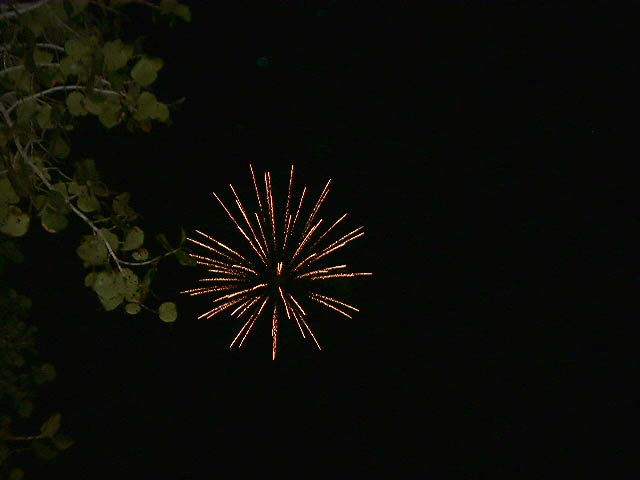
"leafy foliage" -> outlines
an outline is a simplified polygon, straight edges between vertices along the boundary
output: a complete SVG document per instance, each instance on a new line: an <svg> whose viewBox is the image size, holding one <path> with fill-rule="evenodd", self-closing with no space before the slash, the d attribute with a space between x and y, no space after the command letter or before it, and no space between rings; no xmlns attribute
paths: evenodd
<svg viewBox="0 0 640 480"><path fill-rule="evenodd" d="M56 371L53 365L39 360L35 345L36 328L26 323L26 315L31 305L31 300L12 289L5 288L0 291L0 413L0 475L5 475L9 478L22 478L22 469L9 466L9 459L17 458L27 450L31 450L38 458L50 459L56 456L59 451L69 448L74 442L69 437L59 432L61 424L61 416L58 412L46 419L41 425L38 433L22 434L18 432L37 428L34 401L36 386L52 381L56 377ZM14 243L4 240L0 247L0 257L3 261L20 259Z"/></svg>
<svg viewBox="0 0 640 480"><path fill-rule="evenodd" d="M171 112L176 105L168 104L152 91L164 65L163 59L145 54L143 42L126 43L121 31L122 19L130 3L142 3L150 8L153 15L190 22L190 9L175 0L153 2L68 0L45 0L32 9L11 0L0 8L0 276L8 263L23 260L16 243L32 229L41 227L52 235L62 233L71 222L81 220L89 230L78 240L70 240L85 271L84 282L107 312L118 309L133 316L144 310L153 312L164 322L174 322L177 317L176 304L157 299L151 288L160 260L174 254L180 264L189 265L183 246L184 234L178 245L171 245L164 235L146 235L128 192L120 192L102 181L94 159L75 157L70 134L81 121L93 116L106 129L125 129L130 132L147 132L171 123ZM55 378L55 367L38 360L35 345L35 328L24 318L31 302L6 286L3 280L0 290L0 478L21 479L24 473L20 468L8 464L28 451L47 461L74 442L59 432L61 421L60 414L53 414L38 427L29 421L37 416L34 399L37 386ZM146 244L149 238L157 238L153 245ZM36 432L25 435L21 431Z"/></svg>

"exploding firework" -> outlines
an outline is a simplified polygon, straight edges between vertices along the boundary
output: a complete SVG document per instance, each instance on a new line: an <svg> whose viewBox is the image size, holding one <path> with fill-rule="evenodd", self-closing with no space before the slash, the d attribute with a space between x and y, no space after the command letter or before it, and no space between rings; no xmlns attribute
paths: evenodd
<svg viewBox="0 0 640 480"><path fill-rule="evenodd" d="M323 219L316 220L319 210L328 195L331 179L325 186L306 220L302 219L301 213L307 190L306 186L295 203L292 194L294 169L291 165L286 203L281 218L276 214L271 175L268 171L264 175L264 193L251 166L250 167L257 203L257 212L249 212L242 203L234 187L230 186L238 212L236 217L215 192L213 194L251 249L250 256L242 254L203 232L196 230L199 239L187 238L190 242L208 250L208 256L190 254L199 264L207 267L212 276L199 280L209 285L181 292L191 295L214 294L213 307L197 318L210 318L232 308L230 315L245 321L229 347L241 346L253 328L257 319L263 315L270 315L272 324L272 359L276 357L279 321L285 317L295 322L303 337L309 335L320 349L320 345L306 319L307 315L300 301L303 296L351 319L350 311L357 312L358 308L315 290L322 282L333 279L373 275L366 272L349 272L346 265L323 266L322 260L364 234L361 226L333 241L326 240L328 236L348 215L343 215L327 228L323 228Z"/></svg>

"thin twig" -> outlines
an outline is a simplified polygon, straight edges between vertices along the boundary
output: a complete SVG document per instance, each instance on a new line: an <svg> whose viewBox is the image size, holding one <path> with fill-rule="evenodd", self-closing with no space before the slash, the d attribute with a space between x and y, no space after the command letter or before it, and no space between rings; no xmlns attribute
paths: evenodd
<svg viewBox="0 0 640 480"><path fill-rule="evenodd" d="M36 43L36 47L38 48L47 49L57 50L58 51L65 52L65 49L61 46L49 43Z"/></svg>
<svg viewBox="0 0 640 480"><path fill-rule="evenodd" d="M33 435L31 436L22 436L18 437L12 436L7 437L7 440L12 441L30 441L38 439L43 438L42 435Z"/></svg>
<svg viewBox="0 0 640 480"><path fill-rule="evenodd" d="M124 265L141 266L159 262L161 259L171 255L175 253L180 250L180 248L176 248L162 255L160 255L149 260L141 262L132 262L120 260L120 263Z"/></svg>
<svg viewBox="0 0 640 480"><path fill-rule="evenodd" d="M24 69L26 65L14 65L16 66L9 67L2 70L0 70L0 76L17 70ZM35 65L37 66L35 67L60 67L60 63L39 63Z"/></svg>
<svg viewBox="0 0 640 480"><path fill-rule="evenodd" d="M22 98L18 100L5 110L8 114L19 105L33 99L39 98L48 94L53 93L59 91L64 91L85 90L86 87L78 85L61 85L63 86L58 86L47 89L35 94ZM94 87L93 91L109 95L125 96L119 92L113 91L112 90L96 89Z"/></svg>
<svg viewBox="0 0 640 480"><path fill-rule="evenodd" d="M106 246L110 256L113 258L119 271L122 272L122 268L118 259L110 244L103 234L101 230L96 227L90 219L67 198L64 199L74 213L78 216L99 236ZM23 159L31 168L50 191L54 189L42 171L37 167L25 152L20 142L19 138L15 137L14 140L17 148ZM0 103L0 110L10 129L14 126L7 110Z"/></svg>

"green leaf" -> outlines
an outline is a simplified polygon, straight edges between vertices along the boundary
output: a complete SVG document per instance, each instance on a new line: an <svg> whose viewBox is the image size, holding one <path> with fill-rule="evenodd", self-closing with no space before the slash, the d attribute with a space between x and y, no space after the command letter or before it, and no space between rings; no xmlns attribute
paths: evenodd
<svg viewBox="0 0 640 480"><path fill-rule="evenodd" d="M42 213L41 219L41 225L47 232L52 233L57 233L65 229L68 225L68 221L67 217L63 214L58 212L52 212L47 210Z"/></svg>
<svg viewBox="0 0 640 480"><path fill-rule="evenodd" d="M83 106L84 95L80 92L74 91L69 94L66 98L66 104L69 111L72 115L77 116L83 116L87 114L87 110Z"/></svg>
<svg viewBox="0 0 640 480"><path fill-rule="evenodd" d="M104 102L101 107L100 112L98 116L101 123L107 128L111 128L115 126L120 122L121 114L121 107L119 101L116 100L116 102L112 101L108 102Z"/></svg>
<svg viewBox="0 0 640 480"><path fill-rule="evenodd" d="M26 234L28 230L30 222L30 218L29 214L23 212L16 206L12 205L8 207L8 213L0 225L0 233L4 233L6 235L14 237L20 237Z"/></svg>
<svg viewBox="0 0 640 480"><path fill-rule="evenodd" d="M139 84L145 87L150 85L157 79L157 72L163 67L163 61L160 59L156 59L148 57L142 57L131 70L131 77Z"/></svg>
<svg viewBox="0 0 640 480"><path fill-rule="evenodd" d="M47 204L55 211L61 213L69 213L71 210L66 200L68 198L68 194L66 184L67 183L59 182L52 185L52 190L49 191L47 195Z"/></svg>
<svg viewBox="0 0 640 480"><path fill-rule="evenodd" d="M125 282L125 278L120 273L112 272L99 272L96 277L93 286L94 291L98 294L99 299L106 310L110 311L118 307L124 299L125 294L127 290L127 286Z"/></svg>
<svg viewBox="0 0 640 480"><path fill-rule="evenodd" d="M85 96L83 103L84 108L91 114L99 116L102 112L102 105L105 99L100 99L95 95L91 96Z"/></svg>
<svg viewBox="0 0 640 480"><path fill-rule="evenodd" d="M70 195L74 195L79 196L87 195L88 189L89 188L85 185L79 185L76 181L72 181L68 183L68 191Z"/></svg>
<svg viewBox="0 0 640 480"><path fill-rule="evenodd" d="M140 300L139 295L139 277L131 270L125 267L119 275L121 275L124 283L123 292L125 296L125 300L132 302Z"/></svg>
<svg viewBox="0 0 640 480"><path fill-rule="evenodd" d="M52 438L58 431L60 427L61 421L61 414L57 413L48 418L41 427L41 436L48 438Z"/></svg>
<svg viewBox="0 0 640 480"><path fill-rule="evenodd" d="M158 313L160 318L163 322L168 323L174 322L177 318L176 304L172 302L165 302L160 305Z"/></svg>
<svg viewBox="0 0 640 480"><path fill-rule="evenodd" d="M101 228L100 231L104 237L108 242L114 252L118 250L119 248L119 240L116 234L115 234L111 232L107 229L105 228Z"/></svg>
<svg viewBox="0 0 640 480"><path fill-rule="evenodd" d="M112 207L115 214L121 217L125 220L131 220L135 219L136 215L135 211L129 206L130 195L128 192L124 192L115 197L112 203Z"/></svg>
<svg viewBox="0 0 640 480"><path fill-rule="evenodd" d="M84 283L85 286L93 289L97 275L96 272L91 272L85 276Z"/></svg>
<svg viewBox="0 0 640 480"><path fill-rule="evenodd" d="M106 69L110 72L117 70L125 66L133 53L133 47L129 45L125 45L119 38L117 40L105 43L103 49Z"/></svg>
<svg viewBox="0 0 640 480"><path fill-rule="evenodd" d="M158 107L158 102L154 94L145 91L139 96L137 104L137 109L133 117L137 120L144 120L154 118L156 111Z"/></svg>
<svg viewBox="0 0 640 480"><path fill-rule="evenodd" d="M79 60L86 56L90 55L92 49L92 45L88 39L84 38L72 38L65 43L65 50L70 57L75 60Z"/></svg>
<svg viewBox="0 0 640 480"><path fill-rule="evenodd" d="M124 295L124 282L121 276L114 272L99 272L96 277L93 287L94 291L101 297L109 298Z"/></svg>
<svg viewBox="0 0 640 480"><path fill-rule="evenodd" d="M128 251L137 249L143 245L144 241L144 231L135 225L132 229L127 232L124 243L122 247L122 251Z"/></svg>
<svg viewBox="0 0 640 480"><path fill-rule="evenodd" d="M7 177L2 177L0 180L0 201L9 204L14 204L19 202L19 197L16 193Z"/></svg>
<svg viewBox="0 0 640 480"><path fill-rule="evenodd" d="M70 152L70 148L68 144L61 134L58 133L53 135L50 141L49 149L52 155L57 158L62 159L66 158Z"/></svg>
<svg viewBox="0 0 640 480"><path fill-rule="evenodd" d="M53 55L50 51L36 48L33 53L34 60L37 64L44 63L51 63L53 59Z"/></svg>
<svg viewBox="0 0 640 480"><path fill-rule="evenodd" d="M70 57L65 57L60 62L60 70L65 77L71 77L76 76L79 80L84 81L89 78L90 67L88 63L75 60Z"/></svg>
<svg viewBox="0 0 640 480"><path fill-rule="evenodd" d="M144 261L148 259L149 253L147 249L145 248L141 248L141 249L134 251L132 254L133 259L137 261Z"/></svg>
<svg viewBox="0 0 640 480"><path fill-rule="evenodd" d="M180 250L176 252L176 258L179 263L180 264L184 266L193 266L197 264L195 259L182 250Z"/></svg>
<svg viewBox="0 0 640 480"><path fill-rule="evenodd" d="M182 5L178 5L174 12L175 15L180 18L186 22L190 22L191 20L191 13L189 7L186 5L180 4Z"/></svg>
<svg viewBox="0 0 640 480"><path fill-rule="evenodd" d="M90 183L89 181L89 186L93 194L100 197L105 197L109 196L109 190L107 186L102 182L98 181L91 181Z"/></svg>
<svg viewBox="0 0 640 480"><path fill-rule="evenodd" d="M138 314L141 310L141 308L139 304L135 303L128 303L125 307L126 314L127 313L131 315L135 315Z"/></svg>
<svg viewBox="0 0 640 480"><path fill-rule="evenodd" d="M19 124L25 124L29 123L32 119L38 112L39 108L38 104L35 99L33 99L19 104L16 109L17 118Z"/></svg>
<svg viewBox="0 0 640 480"><path fill-rule="evenodd" d="M164 103L158 102L156 106L156 109L152 118L162 122L167 122L167 119L168 121L170 115L168 106Z"/></svg>
<svg viewBox="0 0 640 480"><path fill-rule="evenodd" d="M165 15L172 14L178 17L187 22L190 22L191 16L190 11L188 6L178 3L177 0L161 0L160 5L160 9L161 13Z"/></svg>
<svg viewBox="0 0 640 480"><path fill-rule="evenodd" d="M101 206L99 200L95 196L91 195L83 195L78 198L77 202L78 208L84 212L90 213L100 209Z"/></svg>
<svg viewBox="0 0 640 480"><path fill-rule="evenodd" d="M40 128L44 129L51 128L53 125L51 118L52 109L50 105L45 105L40 107L41 108L36 116L36 120Z"/></svg>
<svg viewBox="0 0 640 480"><path fill-rule="evenodd" d="M123 300L123 296L111 297L107 298L105 297L101 297L99 296L98 298L106 311L111 311L115 309L121 304Z"/></svg>
<svg viewBox="0 0 640 480"><path fill-rule="evenodd" d="M71 438L66 435L58 433L53 437L52 442L55 447L59 450L65 450L72 446L75 442Z"/></svg>
<svg viewBox="0 0 640 480"><path fill-rule="evenodd" d="M106 246L100 237L92 235L85 235L83 241L76 251L78 255L84 262L85 266L97 265L101 265L106 263L108 259L109 253Z"/></svg>

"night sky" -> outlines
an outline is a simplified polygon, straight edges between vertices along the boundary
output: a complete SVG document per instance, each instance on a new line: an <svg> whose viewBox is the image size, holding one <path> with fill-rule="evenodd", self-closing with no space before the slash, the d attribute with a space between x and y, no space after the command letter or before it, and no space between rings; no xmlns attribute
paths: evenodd
<svg viewBox="0 0 640 480"><path fill-rule="evenodd" d="M348 227L365 226L365 234L338 255L356 271L372 271L374 276L345 284L347 298L361 309L351 320L320 307L310 319L324 350L299 337L291 324L272 362L268 319L259 324L240 351L227 348L240 324L224 315L206 321L195 318L208 308L207 298L180 296L179 291L193 286L204 271L182 267L172 258L161 264L156 286L159 295L178 304L179 320L170 326L147 314L106 313L82 282L85 272L74 251L86 227L78 223L55 238L36 228L25 241L26 262L15 286L33 299L32 320L39 326L42 356L56 365L59 378L41 391L40 412L61 411L64 430L76 440L74 448L42 468L40 478L75 478L206 479L245 475L321 474L339 478L378 474L385 478L490 478L495 472L537 472L576 455L572 442L593 420L575 413L590 394L579 362L608 350L595 327L577 339L572 336L584 324L565 307L585 297L576 284L568 284L566 271L598 274L604 260L584 266L598 255L580 246L580 227L597 220L605 194L594 194L585 204L579 194L597 191L596 166L576 162L602 147L603 135L613 132L604 111L609 102L602 90L618 57L597 41L611 25L589 1L575 9L546 2L433 2L422 13L409 7L419 2L351 2L339 1L283 1L192 3L193 22L169 28L140 17L128 31L146 35L148 50L166 59L155 92L166 101L187 97L170 128L160 127L148 135L104 130L89 119L77 133L72 155L95 158L109 187L130 193L147 235L161 231L175 242L181 226L189 233L199 228L244 249L243 242L210 192L232 199L227 185L232 182L243 199L253 200L249 163L258 171L271 170L277 190L284 191L290 164L296 164L298 190L307 184L314 199L330 177L334 184L323 210L327 222L349 211Z"/></svg>

